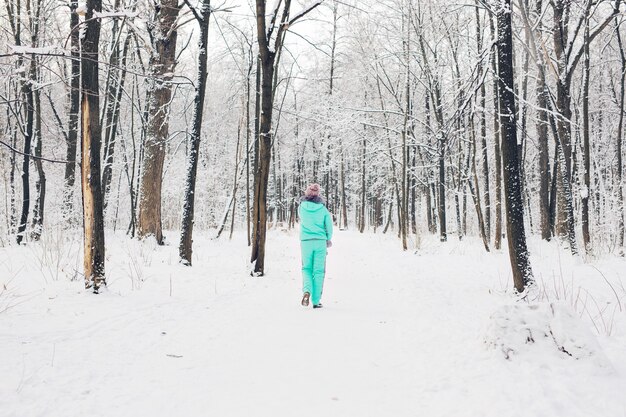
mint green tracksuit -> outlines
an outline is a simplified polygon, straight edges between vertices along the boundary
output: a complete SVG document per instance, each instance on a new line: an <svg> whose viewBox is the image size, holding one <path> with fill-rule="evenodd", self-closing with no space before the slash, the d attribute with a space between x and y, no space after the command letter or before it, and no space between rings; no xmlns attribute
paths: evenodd
<svg viewBox="0 0 626 417"><path fill-rule="evenodd" d="M333 226L331 216L324 204L310 201L302 201L299 208L301 250L302 258L303 292L311 293L311 300L314 305L319 304L321 299L325 274L325 265L327 250L327 241L332 240Z"/></svg>

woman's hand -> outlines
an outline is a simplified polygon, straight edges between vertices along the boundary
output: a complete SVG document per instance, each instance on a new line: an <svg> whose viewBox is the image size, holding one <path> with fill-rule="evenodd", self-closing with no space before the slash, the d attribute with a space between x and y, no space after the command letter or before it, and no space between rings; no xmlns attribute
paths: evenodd
<svg viewBox="0 0 626 417"><path fill-rule="evenodd" d="M328 247L326 248L331 248L332 246L332 242L331 240L327 240L326 246Z"/></svg>

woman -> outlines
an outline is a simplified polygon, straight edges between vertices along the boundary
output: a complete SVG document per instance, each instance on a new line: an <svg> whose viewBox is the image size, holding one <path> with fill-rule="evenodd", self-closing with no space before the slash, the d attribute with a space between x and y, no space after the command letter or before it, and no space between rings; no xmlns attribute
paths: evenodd
<svg viewBox="0 0 626 417"><path fill-rule="evenodd" d="M303 290L302 305L308 307L310 298L314 308L322 308L321 299L325 274L325 264L327 251L332 245L333 224L330 214L324 204L324 200L320 196L320 186L314 183L308 186L299 206L301 250L302 258Z"/></svg>

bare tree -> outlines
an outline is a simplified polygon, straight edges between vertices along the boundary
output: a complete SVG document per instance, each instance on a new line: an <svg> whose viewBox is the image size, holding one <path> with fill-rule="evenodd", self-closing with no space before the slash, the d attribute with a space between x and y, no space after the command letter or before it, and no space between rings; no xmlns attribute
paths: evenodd
<svg viewBox="0 0 626 417"><path fill-rule="evenodd" d="M105 275L105 245L100 165L101 128L100 123L99 74L99 61L100 19L93 15L102 11L102 0L88 0L86 4L85 25L84 33L81 43L81 79L82 83L81 94L81 158L84 240L84 275L86 288L92 288L96 293L106 284Z"/></svg>
<svg viewBox="0 0 626 417"><path fill-rule="evenodd" d="M484 185L484 204L485 208L484 221L484 230L488 242L491 237L491 200L489 174L489 162L487 140L487 132L485 108L486 108L486 87L483 81L480 87L480 98L479 102L480 114L480 145L482 149L482 169ZM482 29L480 15L480 9L477 2L477 6L475 9L476 29L477 51L479 57L483 52L483 42ZM481 80L484 69L482 63L479 63L477 78Z"/></svg>
<svg viewBox="0 0 626 417"><path fill-rule="evenodd" d="M25 119L19 129L22 133L24 137L24 142L22 156L22 204L21 213L17 227L16 242L21 244L25 236L30 205L30 157L34 126L34 113L35 115L34 103L33 84L35 80L32 78L35 72L36 59L35 54L31 54L30 58L29 75L29 79L22 78L20 82L20 90L25 106ZM16 48L22 45L22 15L21 2L12 3L14 2L6 1L7 15L11 28ZM19 54L17 64L18 68L22 68L24 64L24 56ZM19 113L14 112L14 116L22 117Z"/></svg>
<svg viewBox="0 0 626 417"><path fill-rule="evenodd" d="M500 122L500 101L501 103L499 84L496 75L498 72L497 49L494 44L494 49L491 58L491 67L494 75L493 88L494 112L493 129L494 135L495 169L495 227L494 246L497 251L501 248L502 232L502 162L501 143L503 134ZM490 22L490 33L494 42L497 41L494 21L496 17L491 15Z"/></svg>
<svg viewBox="0 0 626 417"><path fill-rule="evenodd" d="M161 198L163 169L169 132L169 116L172 94L172 85L176 56L177 32L177 20L181 7L177 0L164 0L155 6L154 15L148 26L152 47L149 65L150 71L148 94L148 123L144 145L144 153L140 179L138 237L154 236L159 244L163 243L161 212Z"/></svg>
<svg viewBox="0 0 626 417"><path fill-rule="evenodd" d="M111 45L111 49L105 89L106 93L105 99L104 138L104 147L103 158L104 164L102 176L102 185L104 194L103 198L105 212L107 209L108 201L111 185L116 140L119 128L119 120L121 108L121 103L127 72L126 63L132 37L131 31L126 34L122 49L120 51L120 43L124 19L120 25L119 19L114 19L112 34L113 41ZM120 5L119 0L116 0L115 7L117 10Z"/></svg>
<svg viewBox="0 0 626 417"><path fill-rule="evenodd" d="M618 43L621 63L620 70L619 111L619 117L616 141L616 162L617 166L616 173L616 177L618 200L619 209L618 226L618 242L620 249L621 255L624 256L624 235L625 231L624 220L624 207L623 186L622 182L623 174L623 160L622 155L624 111L625 103L625 90L626 68L626 56L620 30L622 21L616 24L616 35Z"/></svg>
<svg viewBox="0 0 626 417"><path fill-rule="evenodd" d="M572 0L556 0L551 3L554 17L553 40L556 59L556 97L555 108L560 117L556 120L558 138L557 148L559 157L556 163L565 166L559 167L556 175L560 178L557 197L558 209L557 235L567 236L572 253L577 254L574 220L574 207L572 188L572 139L571 120L572 116L571 105L571 88L574 72L587 46L601 33L619 11L621 0L614 0L612 11L586 35L586 39L580 45L576 42L577 37L594 8L598 6L593 0L586 0L580 9L580 14L576 20L570 18ZM572 19L574 23L570 29L570 23Z"/></svg>
<svg viewBox="0 0 626 417"><path fill-rule="evenodd" d="M39 240L42 232L43 226L45 208L46 186L46 178L41 158L42 152L42 131L41 98L41 88L36 86L40 83L40 66L37 57L33 54L30 61L29 82L31 85L34 122L32 137L34 141L32 149L33 159L37 174L37 178L35 190L36 194L33 210L32 223L30 236L35 241ZM39 47L39 37L42 14L43 1L41 0L30 2L26 2L26 12L29 17L30 45L34 48Z"/></svg>
<svg viewBox="0 0 626 417"><path fill-rule="evenodd" d="M591 157L590 152L589 100L589 83L590 67L589 44L589 21L587 17L585 20L584 36L583 41L585 43L583 55L583 75L582 98L582 107L583 163L583 185L581 215L583 242L584 249L588 254L591 250L591 243L589 219L589 196L591 189L590 173L591 167L590 161Z"/></svg>
<svg viewBox="0 0 626 417"><path fill-rule="evenodd" d="M199 10L195 9L189 2L185 0L199 25L200 31L198 46L199 50L198 65L198 78L196 82L196 93L194 99L194 113L191 136L191 148L188 156L181 230L181 235L179 247L180 262L186 265L192 265L192 243L196 179L204 106L206 90L208 46L208 35L211 10L210 0L201 0Z"/></svg>
<svg viewBox="0 0 626 417"><path fill-rule="evenodd" d="M502 151L505 193L507 235L509 254L513 275L514 286L519 293L523 292L533 279L526 242L523 205L519 170L515 100L513 85L514 76L513 67L512 21L510 0L503 0L496 10L497 20L497 40L500 113L499 121L503 129Z"/></svg>
<svg viewBox="0 0 626 417"><path fill-rule="evenodd" d="M80 96L80 86L79 17L77 13L78 4L78 0L71 0L69 4L70 10L70 51L71 55L70 74L69 92L68 96L69 104L69 108L66 143L67 141L66 158L67 161L75 161L77 148ZM65 165L64 181L65 185L64 192L64 202L63 213L66 221L72 219L72 215L74 203L74 191L76 163L69 163Z"/></svg>
<svg viewBox="0 0 626 417"><path fill-rule="evenodd" d="M264 275L265 248L267 221L267 193L273 136L272 131L273 98L277 56L279 57L284 43L284 39L288 28L324 1L317 0L296 15L290 18L291 0L285 0L282 10L282 15L278 21L282 1L278 1L270 17L269 26L266 21L266 0L256 0L257 37L259 50L261 77L260 100L261 104L259 122L258 147L258 166L256 167L253 206L253 225L251 262L254 266L253 274L260 276ZM274 39L274 46L270 45Z"/></svg>

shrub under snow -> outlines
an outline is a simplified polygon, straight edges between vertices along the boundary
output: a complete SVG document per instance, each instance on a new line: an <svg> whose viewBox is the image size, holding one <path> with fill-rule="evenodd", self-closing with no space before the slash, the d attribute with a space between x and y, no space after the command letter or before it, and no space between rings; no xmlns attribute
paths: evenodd
<svg viewBox="0 0 626 417"><path fill-rule="evenodd" d="M506 359L511 360L520 357L531 356L538 359L547 360L556 356L566 359L584 360L604 369L611 370L613 366L603 352L595 337L586 326L573 312L569 306L563 303L519 303L511 305L504 305L492 314L485 338L485 343L489 348L501 351Z"/></svg>

